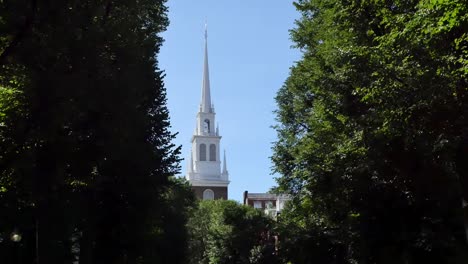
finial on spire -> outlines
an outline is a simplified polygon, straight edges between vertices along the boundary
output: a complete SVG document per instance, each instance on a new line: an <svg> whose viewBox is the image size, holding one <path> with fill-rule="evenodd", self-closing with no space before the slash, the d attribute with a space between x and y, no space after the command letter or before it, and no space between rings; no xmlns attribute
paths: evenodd
<svg viewBox="0 0 468 264"><path fill-rule="evenodd" d="M207 33L207 21L205 18L205 30L204 37L205 35L205 39L206 41L208 36Z"/></svg>

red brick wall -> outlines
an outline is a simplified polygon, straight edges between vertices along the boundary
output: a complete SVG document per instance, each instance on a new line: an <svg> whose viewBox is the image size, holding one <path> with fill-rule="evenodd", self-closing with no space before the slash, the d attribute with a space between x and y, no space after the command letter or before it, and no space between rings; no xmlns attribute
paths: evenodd
<svg viewBox="0 0 468 264"><path fill-rule="evenodd" d="M195 195L198 199L203 199L203 192L207 189L211 189L214 193L214 198L217 199L222 199L227 200L228 196L228 191L227 187L212 187L196 186L192 186L192 190L194 191Z"/></svg>

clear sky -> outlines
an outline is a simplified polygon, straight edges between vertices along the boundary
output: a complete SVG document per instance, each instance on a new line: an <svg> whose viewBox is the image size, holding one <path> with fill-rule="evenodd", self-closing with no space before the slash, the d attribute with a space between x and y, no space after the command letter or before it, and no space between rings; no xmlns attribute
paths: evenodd
<svg viewBox="0 0 468 264"><path fill-rule="evenodd" d="M166 72L165 82L172 127L172 131L179 133L175 141L176 145L182 145L182 155L183 159L181 174L185 175L187 159L190 152L190 140L195 128L196 115L201 98L204 39L204 23L208 22L208 44L211 90L211 96L216 112L216 121L219 125L221 138L221 152L226 149L228 170L230 175L229 199L241 201L244 189L250 192L266 192L275 184L270 157L272 144L276 139L276 133L271 126L275 124L275 116L273 112L276 108L274 98L278 89L282 86L289 73L289 69L300 57L299 51L292 48L288 30L294 27L294 22L299 16L291 1L279 0L238 0L234 1L216 0L168 0L170 26L163 36L165 42L159 55L160 68Z"/></svg>

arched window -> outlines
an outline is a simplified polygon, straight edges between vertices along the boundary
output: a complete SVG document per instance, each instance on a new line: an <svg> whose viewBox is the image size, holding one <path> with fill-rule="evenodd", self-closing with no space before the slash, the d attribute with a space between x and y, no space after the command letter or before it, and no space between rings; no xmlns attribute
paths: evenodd
<svg viewBox="0 0 468 264"><path fill-rule="evenodd" d="M207 150L206 149L206 145L204 144L200 144L200 161L206 161L206 154Z"/></svg>
<svg viewBox="0 0 468 264"><path fill-rule="evenodd" d="M209 160L212 161L216 161L216 145L214 144L210 144L209 155Z"/></svg>
<svg viewBox="0 0 468 264"><path fill-rule="evenodd" d="M203 193L203 200L213 200L214 198L214 192L210 189L206 189Z"/></svg>
<svg viewBox="0 0 468 264"><path fill-rule="evenodd" d="M210 133L210 121L207 119L205 119L203 125L203 132L208 133Z"/></svg>

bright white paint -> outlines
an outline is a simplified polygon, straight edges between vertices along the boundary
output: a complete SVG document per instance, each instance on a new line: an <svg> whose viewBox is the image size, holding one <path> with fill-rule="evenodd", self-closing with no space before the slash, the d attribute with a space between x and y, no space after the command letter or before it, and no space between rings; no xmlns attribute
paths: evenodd
<svg viewBox="0 0 468 264"><path fill-rule="evenodd" d="M224 165L221 173L220 143L221 137L219 134L219 128L214 129L215 121L215 112L214 107L211 103L208 60L207 41L207 34L205 28L205 47L201 102L197 116L196 128L191 141L192 145L186 177L192 186L208 186L227 187L229 183L229 176L226 163L226 157L224 154ZM200 147L203 143L206 147L205 158L201 157ZM215 158L211 160L212 152L212 145L214 145L215 154Z"/></svg>

